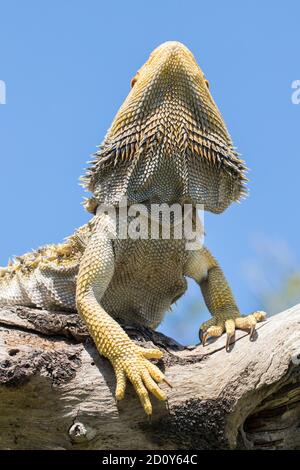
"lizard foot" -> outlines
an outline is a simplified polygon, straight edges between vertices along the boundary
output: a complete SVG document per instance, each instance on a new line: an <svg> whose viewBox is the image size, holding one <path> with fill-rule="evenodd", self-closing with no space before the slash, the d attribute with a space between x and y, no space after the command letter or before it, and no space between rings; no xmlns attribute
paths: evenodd
<svg viewBox="0 0 300 470"><path fill-rule="evenodd" d="M126 351L126 354L119 355L111 360L116 376L117 382L115 395L117 400L120 400L124 398L126 386L126 377L130 380L133 385L136 392L147 415L152 415L152 407L149 396L149 391L160 400L166 400L166 396L165 392L161 390L157 383L164 381L168 384L163 374L158 367L149 361L148 359L160 359L164 354L158 349L147 349L134 345L131 346L130 351Z"/></svg>
<svg viewBox="0 0 300 470"><path fill-rule="evenodd" d="M203 346L205 346L207 339L211 337L218 337L222 335L225 331L227 335L226 344L226 350L228 351L231 343L231 339L233 338L235 333L235 329L248 330L250 335L250 340L253 339L257 322L264 321L266 317L266 313L261 311L257 311L252 314L242 317L243 316L225 319L213 318L202 324L202 325L199 331L199 336Z"/></svg>

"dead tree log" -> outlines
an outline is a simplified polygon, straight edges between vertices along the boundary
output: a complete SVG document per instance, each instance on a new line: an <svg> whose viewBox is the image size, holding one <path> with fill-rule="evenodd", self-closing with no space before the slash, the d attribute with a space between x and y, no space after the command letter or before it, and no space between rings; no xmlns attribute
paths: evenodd
<svg viewBox="0 0 300 470"><path fill-rule="evenodd" d="M7 449L203 449L239 448L244 449L300 449L300 305L293 308L271 318L258 326L257 336L252 343L244 332L237 332L237 341L228 354L225 350L225 337L221 338L205 347L201 345L185 348L161 334L146 329L126 328L131 337L146 346L156 345L165 351L164 358L159 364L174 387L168 390L168 403L162 403L153 398L154 412L151 422L146 418L130 385L123 401L117 405L114 398L115 380L110 363L98 354L76 313L52 312L21 307L0 309L0 449Z"/></svg>

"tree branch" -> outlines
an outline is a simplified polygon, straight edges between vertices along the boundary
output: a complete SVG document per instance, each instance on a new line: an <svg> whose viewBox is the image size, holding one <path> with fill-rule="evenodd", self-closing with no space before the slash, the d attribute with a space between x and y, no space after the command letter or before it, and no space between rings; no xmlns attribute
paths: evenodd
<svg viewBox="0 0 300 470"><path fill-rule="evenodd" d="M156 345L165 351L164 359L158 363L174 388L167 389L168 403L159 402L152 396L153 416L150 422L145 415L132 388L128 383L125 399L117 405L114 398L115 378L109 362L98 354L76 312L56 312L18 307L0 309L0 449L7 449L217 449L225 448L268 449L300 448L300 305L258 324L257 337L252 343L244 332L237 332L235 344L228 354L225 350L225 337L221 338L205 347L201 345L185 348L162 334L143 328L127 328L128 334L136 341L146 346Z"/></svg>

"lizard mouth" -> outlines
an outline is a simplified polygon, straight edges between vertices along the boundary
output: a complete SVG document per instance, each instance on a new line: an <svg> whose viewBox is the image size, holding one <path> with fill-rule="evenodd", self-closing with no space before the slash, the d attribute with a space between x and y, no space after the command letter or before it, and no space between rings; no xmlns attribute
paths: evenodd
<svg viewBox="0 0 300 470"><path fill-rule="evenodd" d="M221 212L233 201L239 200L245 193L245 166L236 151L221 115L210 93L207 80L191 52L183 45L177 42L170 42L162 45L153 51L148 60L137 73L131 82L132 88L116 116L107 134L83 180L84 186L92 192L97 201L115 205L123 196L127 196L129 204L139 202L175 203L188 200L195 204L203 204L205 209L212 212Z"/></svg>

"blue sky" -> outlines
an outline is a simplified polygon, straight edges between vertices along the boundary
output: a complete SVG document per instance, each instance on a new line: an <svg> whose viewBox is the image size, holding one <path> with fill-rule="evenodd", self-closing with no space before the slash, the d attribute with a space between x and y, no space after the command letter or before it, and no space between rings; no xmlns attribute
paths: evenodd
<svg viewBox="0 0 300 470"><path fill-rule="evenodd" d="M292 82L300 78L299 55L299 29L300 3L296 1L201 1L185 0L117 1L71 0L44 2L29 0L1 1L0 54L0 79L6 82L6 105L0 105L0 205L1 217L0 246L0 265L5 265L10 256L20 254L45 243L58 242L90 218L81 205L84 193L77 180L83 173L90 155L102 140L113 117L128 92L131 78L155 47L166 40L180 40L191 49L210 82L211 91L223 115L235 143L250 169L250 196L240 204L232 205L222 216L207 214L205 219L206 243L220 262L231 285L242 312L246 313L261 306L249 286L246 267L254 261L258 263L270 246L289 251L292 262L298 268L300 255L299 238L299 198L298 189L300 169L299 143L300 105L291 104ZM173 314L169 314L161 329L183 341L196 341L198 326L208 314L194 312L188 326L183 313L195 308L195 299L202 300L197 287L192 284L190 289ZM255 249L260 239L264 240L263 249Z"/></svg>

